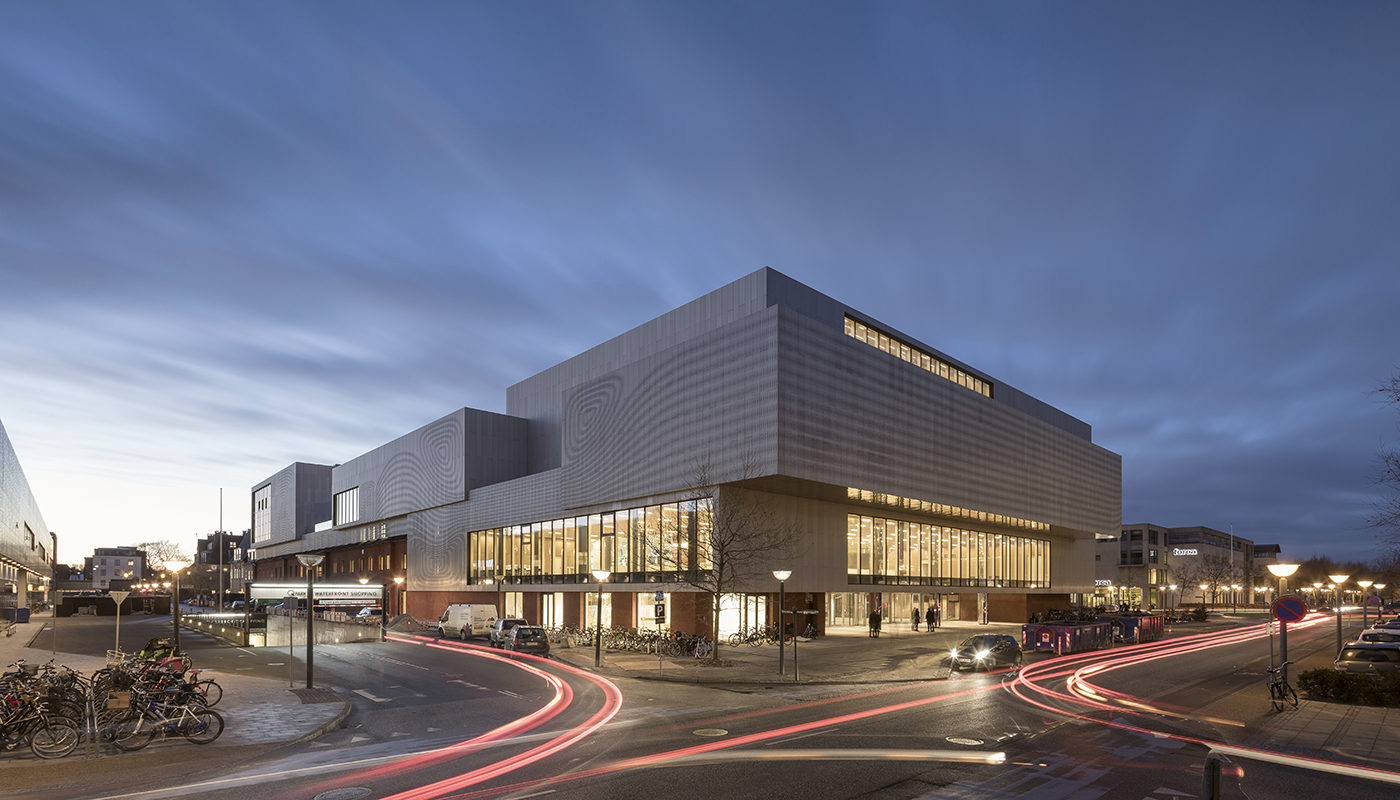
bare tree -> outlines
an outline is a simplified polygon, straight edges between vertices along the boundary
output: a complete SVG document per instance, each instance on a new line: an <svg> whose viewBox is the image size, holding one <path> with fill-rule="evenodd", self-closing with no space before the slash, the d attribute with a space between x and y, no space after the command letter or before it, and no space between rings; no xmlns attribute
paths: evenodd
<svg viewBox="0 0 1400 800"><path fill-rule="evenodd" d="M1206 555L1199 558L1192 564L1179 568L1177 572L1181 579L1182 591L1187 594L1192 590L1200 591L1200 586L1204 584L1212 602L1222 587L1228 586L1237 580L1238 566L1229 558L1222 556Z"/></svg>
<svg viewBox="0 0 1400 800"><path fill-rule="evenodd" d="M666 541L687 542L689 530L671 530L655 547L648 546L649 556L659 564L662 571L672 573L683 583L709 596L709 635L714 644L710 658L717 663L720 659L719 619L723 597L741 586L761 580L775 567L785 564L796 554L799 540L796 526L781 517L768 500L752 488L755 472L753 460L746 457L737 476L729 480L717 480L708 461L696 462L686 495L696 505L694 547L668 547Z"/></svg>
<svg viewBox="0 0 1400 800"><path fill-rule="evenodd" d="M192 560L177 544L168 540L155 540L137 544L136 547L145 553L145 562L149 571L153 567L163 568L164 563L169 560L180 560L188 562Z"/></svg>

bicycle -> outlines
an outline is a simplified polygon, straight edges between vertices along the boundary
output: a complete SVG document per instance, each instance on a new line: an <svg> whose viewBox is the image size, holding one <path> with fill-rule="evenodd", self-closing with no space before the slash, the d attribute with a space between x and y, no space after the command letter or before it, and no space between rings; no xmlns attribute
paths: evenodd
<svg viewBox="0 0 1400 800"><path fill-rule="evenodd" d="M157 697L134 699L125 718L117 722L111 736L112 743L121 750L132 751L144 748L157 736L181 736L194 744L207 744L217 739L224 729L224 720L218 713L193 700L191 691L174 690Z"/></svg>
<svg viewBox="0 0 1400 800"><path fill-rule="evenodd" d="M1287 661L1277 666L1266 669L1270 676L1268 683L1271 705L1275 711L1283 711L1286 703L1298 708L1299 700L1296 692L1284 676L1287 666L1294 662Z"/></svg>

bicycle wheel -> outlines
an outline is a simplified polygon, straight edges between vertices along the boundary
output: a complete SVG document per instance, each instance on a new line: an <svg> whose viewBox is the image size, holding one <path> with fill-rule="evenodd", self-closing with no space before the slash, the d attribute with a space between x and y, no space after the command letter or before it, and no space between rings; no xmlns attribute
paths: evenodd
<svg viewBox="0 0 1400 800"><path fill-rule="evenodd" d="M1293 708L1297 708L1299 704L1299 699L1297 694L1292 685L1284 682L1282 696L1285 703L1290 704Z"/></svg>
<svg viewBox="0 0 1400 800"><path fill-rule="evenodd" d="M81 738L81 734L77 724L70 720L62 717L49 719L30 734L29 743L31 751L40 758L51 759L67 756L77 748Z"/></svg>
<svg viewBox="0 0 1400 800"><path fill-rule="evenodd" d="M208 707L212 707L217 705L221 699L222 695L222 688L212 679L198 681L195 685L195 691L204 698L204 705Z"/></svg>
<svg viewBox="0 0 1400 800"><path fill-rule="evenodd" d="M113 745L124 751L135 751L146 747L153 739L157 730L157 723L147 719L139 712L133 711L115 723L111 730L110 736Z"/></svg>
<svg viewBox="0 0 1400 800"><path fill-rule="evenodd" d="M188 711L180 726L180 732L189 741L196 744L206 744L212 742L220 736L224 728L224 721L221 715L209 709L200 707L192 707Z"/></svg>
<svg viewBox="0 0 1400 800"><path fill-rule="evenodd" d="M1270 698L1271 704L1274 711L1282 711L1285 700L1285 695L1283 691L1283 684L1275 682L1269 684Z"/></svg>

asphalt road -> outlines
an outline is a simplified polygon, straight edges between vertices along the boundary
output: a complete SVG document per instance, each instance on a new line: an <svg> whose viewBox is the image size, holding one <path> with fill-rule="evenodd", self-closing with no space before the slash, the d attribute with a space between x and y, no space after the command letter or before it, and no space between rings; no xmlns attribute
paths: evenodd
<svg viewBox="0 0 1400 800"><path fill-rule="evenodd" d="M1114 695L1102 709L1067 700L1036 707L1017 694L1014 674L958 674L947 680L863 686L708 687L636 680L619 682L625 700L616 715L590 733L610 704L603 686L561 664L509 659L494 651L416 641L318 647L316 684L337 687L355 703L344 727L308 744L225 752L212 762L189 746L103 759L103 770L45 797L177 797L306 799L477 797L659 798L964 798L1199 797L1206 747L1199 740L1247 744L1251 725L1269 712L1263 687L1266 645L1256 639L1106 670L1092 677L1096 686ZM1225 768L1222 797L1289 798L1325 793L1350 798L1393 797L1393 790L1351 779L1251 761ZM186 633L183 644L202 666L285 679L289 669L286 650L229 648ZM1291 636L1295 655L1334 646L1326 627ZM169 618L123 621L136 643L169 630ZM82 647L97 655L108 647L103 625ZM1042 682L1057 691L1065 689L1063 673ZM297 659L289 665L299 684L305 666ZM77 647L60 621L60 644ZM1148 703L1155 713L1136 714L1133 703ZM509 725L499 741L480 741ZM529 721L558 710L532 727Z"/></svg>

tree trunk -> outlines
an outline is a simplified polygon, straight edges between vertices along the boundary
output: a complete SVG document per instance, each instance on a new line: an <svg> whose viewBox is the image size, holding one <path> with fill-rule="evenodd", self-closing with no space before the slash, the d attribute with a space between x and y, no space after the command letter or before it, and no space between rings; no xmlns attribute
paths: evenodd
<svg viewBox="0 0 1400 800"><path fill-rule="evenodd" d="M712 643L711 660L717 664L720 660L719 620L721 601L721 595L717 592L712 595L711 639Z"/></svg>

